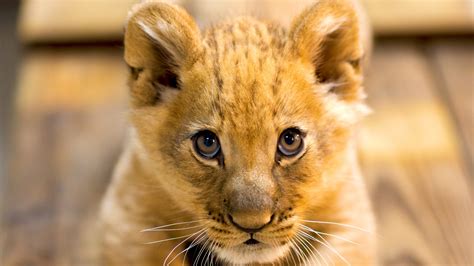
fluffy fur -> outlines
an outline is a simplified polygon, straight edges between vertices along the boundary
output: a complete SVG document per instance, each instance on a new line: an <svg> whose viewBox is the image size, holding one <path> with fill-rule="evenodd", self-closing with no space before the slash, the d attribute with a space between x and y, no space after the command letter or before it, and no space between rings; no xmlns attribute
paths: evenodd
<svg viewBox="0 0 474 266"><path fill-rule="evenodd" d="M369 265L374 263L374 222L363 180L359 174L353 139L355 124L365 112L361 82L366 43L358 12L352 1L340 0L320 0L296 17L289 29L247 17L239 17L213 26L201 33L193 19L181 7L157 2L149 2L134 7L128 21L125 37L125 59L130 67L131 135L104 200L102 209L103 255L107 265L183 265L186 245L200 244L208 258L214 257L224 264L304 264L315 265L328 263ZM222 162L204 159L195 152L191 136L202 130L211 130L219 136L223 157ZM276 154L279 135L287 128L298 128L303 132L305 145L302 153L294 157L281 157ZM252 236L261 243L255 245L245 245L250 236L232 224L230 213L247 227L267 224ZM157 228L177 222L190 222L166 227ZM172 239L149 245L143 243ZM141 230L156 227L146 232Z"/></svg>

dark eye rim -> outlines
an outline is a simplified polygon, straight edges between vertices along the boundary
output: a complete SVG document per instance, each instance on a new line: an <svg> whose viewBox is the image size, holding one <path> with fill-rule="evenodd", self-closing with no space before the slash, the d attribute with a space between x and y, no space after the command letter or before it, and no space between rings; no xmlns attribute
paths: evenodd
<svg viewBox="0 0 474 266"><path fill-rule="evenodd" d="M280 156L287 157L285 158L290 158L298 156L302 152L305 145L304 140L305 135L299 128L295 127L291 127L282 131L282 132L279 136L277 144L277 150ZM297 133L300 137L301 138L301 142L297 149L295 151L289 152L285 151L285 150L280 143L281 140L284 135L289 132L293 132Z"/></svg>
<svg viewBox="0 0 474 266"><path fill-rule="evenodd" d="M205 159L209 160L216 159L219 155L221 152L221 147L219 139L217 135L213 132L209 130L201 130L192 136L193 148L198 155ZM210 134L214 136L217 142L217 147L216 151L210 154L203 153L200 149L197 142L200 136L204 135L206 134Z"/></svg>

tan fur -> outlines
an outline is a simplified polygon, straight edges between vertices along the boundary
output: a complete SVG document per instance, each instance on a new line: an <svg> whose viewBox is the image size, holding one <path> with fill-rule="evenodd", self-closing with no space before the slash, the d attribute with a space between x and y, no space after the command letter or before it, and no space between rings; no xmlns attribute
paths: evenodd
<svg viewBox="0 0 474 266"><path fill-rule="evenodd" d="M354 144L352 140L356 122L363 115L362 62L365 51L358 15L352 2L347 0L321 0L295 18L289 29L245 17L236 18L216 25L201 33L193 20L183 9L169 4L149 2L135 8L129 19L125 37L125 58L132 70L130 81L132 106L130 112L131 128L130 139L105 197L102 210L103 252L106 265L161 265L171 251L176 248L167 262L186 247L179 244L186 238L150 245L144 243L198 232L199 228L181 231L139 233L144 229L167 224L203 219L196 224L207 230L205 235L198 234L187 241L203 236L217 243L210 248L216 257L230 264L280 263L284 265L303 264L303 259L310 265L329 263L346 264L340 255L353 265L374 265L374 222L363 180L359 173ZM222 148L224 163L206 160L195 153L191 138L199 130L212 130L219 138ZM276 158L277 141L282 131L296 127L304 132L305 152L294 158ZM250 236L235 227L229 220L230 209L240 223L251 227L266 223L271 215L271 222L255 235L256 239L265 244L253 249L242 244ZM303 242L296 234L301 223L321 232L338 236L324 235L327 245L309 238ZM341 223L364 228L372 233L338 225L306 223L302 220L314 220ZM171 265L182 265L184 256L180 254ZM308 253L299 261L294 257L300 252ZM174 77L179 81L175 89ZM341 238L359 243L349 243Z"/></svg>

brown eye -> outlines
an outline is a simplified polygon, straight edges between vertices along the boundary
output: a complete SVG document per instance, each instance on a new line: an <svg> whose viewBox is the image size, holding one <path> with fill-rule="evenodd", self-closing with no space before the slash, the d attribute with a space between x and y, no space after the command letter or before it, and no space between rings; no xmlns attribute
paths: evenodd
<svg viewBox="0 0 474 266"><path fill-rule="evenodd" d="M220 151L220 146L219 141L217 137L213 132L206 130L204 131L198 132L194 137L194 147L197 153L203 157L207 159L212 159L216 157L219 153Z"/></svg>
<svg viewBox="0 0 474 266"><path fill-rule="evenodd" d="M291 129L286 129L280 136L278 144L278 151L283 155L289 157L294 156L301 152L301 151L303 147L303 139L299 130L294 128L289 128Z"/></svg>

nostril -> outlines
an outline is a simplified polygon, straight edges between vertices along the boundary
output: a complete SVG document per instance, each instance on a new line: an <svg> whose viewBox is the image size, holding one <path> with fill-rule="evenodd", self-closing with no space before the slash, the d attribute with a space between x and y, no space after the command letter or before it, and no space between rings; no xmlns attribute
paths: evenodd
<svg viewBox="0 0 474 266"><path fill-rule="evenodd" d="M275 214L271 214L273 215L271 216L269 221L268 224L273 222L275 218Z"/></svg>
<svg viewBox="0 0 474 266"><path fill-rule="evenodd" d="M234 219L232 215L228 214L228 218L231 224L232 224L240 230L247 233L251 234L256 233L260 231L266 226L273 221L274 215L272 215L269 221L270 222L265 223L262 225L256 226L251 228L247 226L248 227L243 226L236 221Z"/></svg>

